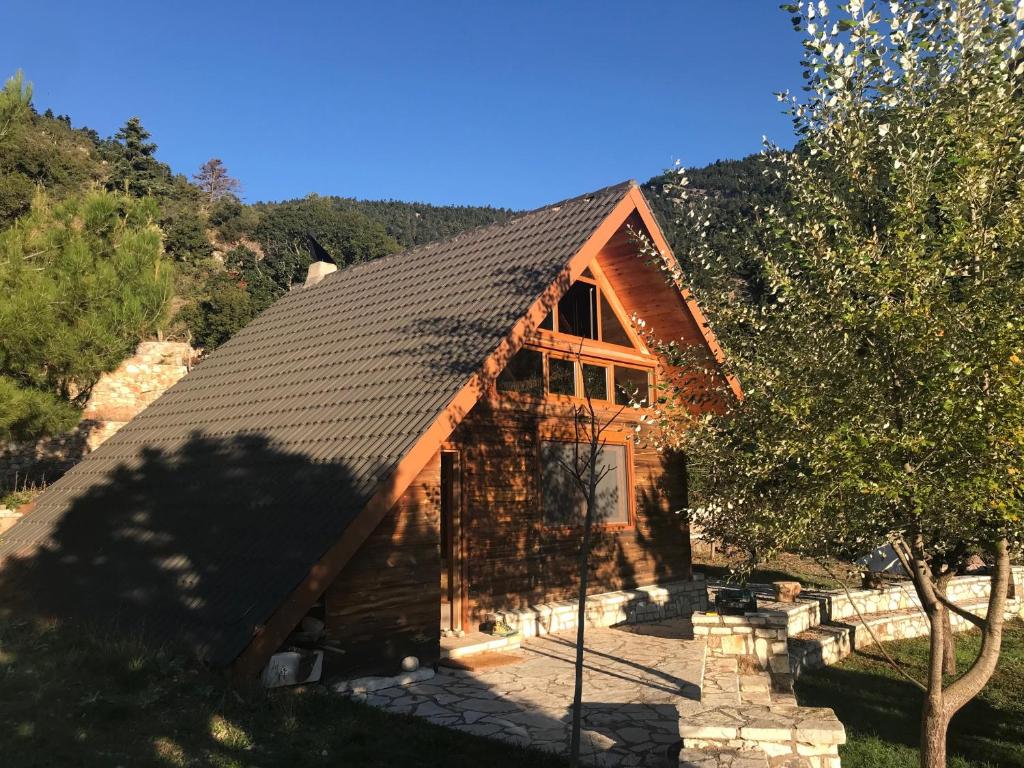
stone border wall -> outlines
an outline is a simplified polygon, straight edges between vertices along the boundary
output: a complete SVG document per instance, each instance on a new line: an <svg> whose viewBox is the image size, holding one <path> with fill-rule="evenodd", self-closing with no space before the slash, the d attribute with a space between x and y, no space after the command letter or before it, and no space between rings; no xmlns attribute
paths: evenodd
<svg viewBox="0 0 1024 768"><path fill-rule="evenodd" d="M708 605L707 586L702 574L695 574L693 581L674 582L588 596L585 609L587 626L600 627L656 621L669 618L687 617L696 611L706 610ZM576 630L579 601L570 600L535 605L523 610L491 612L487 618L503 621L527 638L552 633Z"/></svg>
<svg viewBox="0 0 1024 768"><path fill-rule="evenodd" d="M684 745L682 756L694 749L727 751L737 755L763 753L770 768L842 768L837 746L846 742L845 729L831 709L785 705L780 706L713 707L701 710L686 718L679 726Z"/></svg>
<svg viewBox="0 0 1024 768"><path fill-rule="evenodd" d="M705 637L709 649L722 655L755 657L762 668L768 671L776 691L792 692L793 677L791 671L788 644L787 619L785 615L756 612L742 615L721 615L716 613L696 612L692 616L694 637Z"/></svg>

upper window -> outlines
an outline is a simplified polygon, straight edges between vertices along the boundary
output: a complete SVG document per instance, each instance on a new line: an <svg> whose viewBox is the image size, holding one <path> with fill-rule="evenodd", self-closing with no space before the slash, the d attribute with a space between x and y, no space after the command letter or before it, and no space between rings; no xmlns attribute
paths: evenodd
<svg viewBox="0 0 1024 768"><path fill-rule="evenodd" d="M608 295L599 285L588 268L569 288L558 303L539 325L540 329L557 332L562 334L594 340L625 347L635 347L633 339L627 330L625 322L613 307Z"/></svg>
<svg viewBox="0 0 1024 768"><path fill-rule="evenodd" d="M585 484L589 478L588 465L590 444L556 441L542 441L540 445L542 502L545 525L561 527L581 525L586 512L586 497L576 480L577 475ZM599 447L594 469L600 478L597 485L593 523L629 525L629 508L628 453L625 445L607 444Z"/></svg>
<svg viewBox="0 0 1024 768"><path fill-rule="evenodd" d="M646 406L650 405L650 378L648 370L616 365L614 369L615 403L627 406L632 401Z"/></svg>
<svg viewBox="0 0 1024 768"><path fill-rule="evenodd" d="M558 304L557 326L560 333L592 339L598 339L598 289L596 285L588 282L577 281L573 283Z"/></svg>
<svg viewBox="0 0 1024 768"><path fill-rule="evenodd" d="M506 392L513 392L538 396L543 396L544 388L543 354L536 350L524 348L518 351L510 360L497 379L496 386L499 391Z"/></svg>

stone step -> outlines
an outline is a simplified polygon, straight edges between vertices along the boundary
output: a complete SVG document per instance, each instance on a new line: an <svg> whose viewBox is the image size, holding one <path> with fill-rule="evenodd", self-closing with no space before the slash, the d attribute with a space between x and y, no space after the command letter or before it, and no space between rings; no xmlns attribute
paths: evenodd
<svg viewBox="0 0 1024 768"><path fill-rule="evenodd" d="M442 638L440 658L445 659L460 659L476 654L516 650L521 647L522 636L518 634L506 637L497 637L477 632L467 634L460 638L449 637Z"/></svg>
<svg viewBox="0 0 1024 768"><path fill-rule="evenodd" d="M833 622L811 627L788 639L791 667L796 675L806 669L814 669L833 664L847 657L855 650L871 646L874 642L871 632L875 634L880 642L927 636L930 630L928 619L920 609L909 608L897 611L884 611L865 615L843 622ZM984 616L987 610L987 601L976 601L962 604L965 609ZM972 627L969 623L954 614L950 618L955 632Z"/></svg>
<svg viewBox="0 0 1024 768"><path fill-rule="evenodd" d="M838 746L846 742L845 729L831 709L788 705L741 705L703 708L686 715L680 724L679 731L683 741L683 749L762 751L773 763L810 768L839 768Z"/></svg>
<svg viewBox="0 0 1024 768"><path fill-rule="evenodd" d="M681 750L679 757L679 768L768 768L768 759L766 754L759 750L717 749L698 749L689 748Z"/></svg>

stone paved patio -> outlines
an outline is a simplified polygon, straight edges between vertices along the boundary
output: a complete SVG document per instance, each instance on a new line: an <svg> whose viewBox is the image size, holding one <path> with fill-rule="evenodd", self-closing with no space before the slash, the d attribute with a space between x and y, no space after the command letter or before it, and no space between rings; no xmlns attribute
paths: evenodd
<svg viewBox="0 0 1024 768"><path fill-rule="evenodd" d="M683 618L654 623L613 628L588 628L586 638L583 749L589 763L605 766L662 766L676 763L680 737L680 719L699 710L700 686L705 659L705 642L693 639L689 622ZM573 685L574 635L550 635L526 641L521 649L502 654L515 657L513 663L489 669L466 671L441 667L436 676L426 681L355 695L371 705L398 713L409 713L458 730L558 752L566 751Z"/></svg>

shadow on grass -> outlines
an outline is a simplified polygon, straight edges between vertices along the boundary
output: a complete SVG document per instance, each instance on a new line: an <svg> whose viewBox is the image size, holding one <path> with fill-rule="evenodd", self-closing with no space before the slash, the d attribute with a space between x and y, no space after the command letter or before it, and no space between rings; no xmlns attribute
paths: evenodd
<svg viewBox="0 0 1024 768"><path fill-rule="evenodd" d="M243 699L228 688L222 677L182 657L148 647L135 640L105 636L54 625L7 621L0 623L0 752L5 768L48 766L263 766L466 766L564 766L563 759L443 728L413 717L388 714L325 692L323 688L278 690Z"/></svg>
<svg viewBox="0 0 1024 768"><path fill-rule="evenodd" d="M880 654L867 649L839 665L802 674L796 686L800 705L831 707L847 728L849 744L841 750L844 768L916 765L922 694L908 682L898 679ZM985 691L957 714L951 722L948 738L951 766L1024 768L1024 699L1020 694L1024 679L1024 666L1019 649L1024 645L1024 625L1015 622L1008 627L1004 641L1007 646L1001 666ZM927 656L927 638L888 644L891 652L918 678L922 677ZM962 671L968 667L976 648L976 637L961 635L958 639L958 656Z"/></svg>

